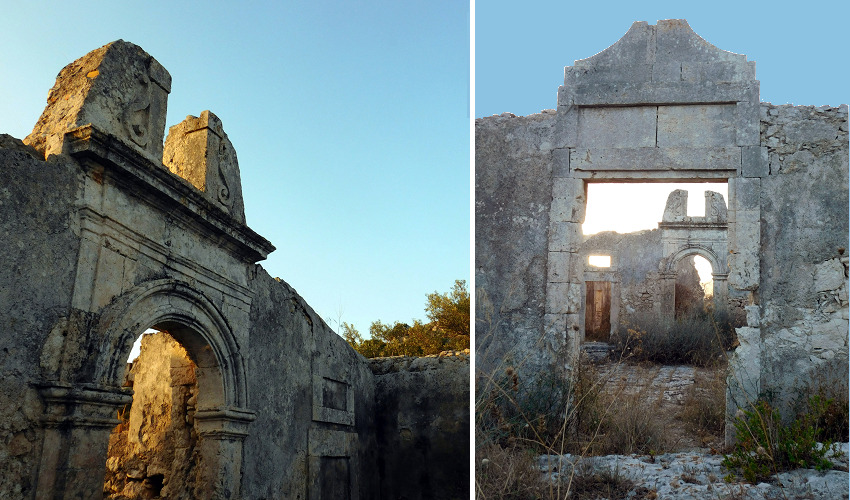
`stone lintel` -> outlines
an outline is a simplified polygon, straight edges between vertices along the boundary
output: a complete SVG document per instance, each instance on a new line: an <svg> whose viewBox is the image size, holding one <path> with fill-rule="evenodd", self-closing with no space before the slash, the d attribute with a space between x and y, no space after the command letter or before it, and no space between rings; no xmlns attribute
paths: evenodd
<svg viewBox="0 0 850 500"><path fill-rule="evenodd" d="M265 259L275 248L270 242L243 224L236 221L213 203L187 181L172 174L162 164L156 164L125 144L121 140L90 125L71 130L66 137L70 154L80 160L87 160L106 167L105 175L110 175L118 183L133 189L134 193L163 210L175 214L183 214L186 224L205 234L211 230L225 237L221 242L227 242L232 252L245 262L254 263Z"/></svg>
<svg viewBox="0 0 850 500"><path fill-rule="evenodd" d="M570 103L563 103L559 101L558 105L566 104L589 107L594 106L623 106L681 104L733 104L749 100L750 88L754 82L703 82L699 83L681 82L644 82L640 83L622 82L579 84L573 88L559 93L559 98L570 99Z"/></svg>
<svg viewBox="0 0 850 500"><path fill-rule="evenodd" d="M698 181L706 181L713 180L724 181L730 179L735 173L727 170L708 171L704 170L684 170L668 171L662 170L646 171L607 170L609 171L574 171L574 178L597 182L677 182L681 180Z"/></svg>
<svg viewBox="0 0 850 500"><path fill-rule="evenodd" d="M582 148L573 150L570 160L570 167L576 172L575 176L579 178L579 172L599 171L623 171L630 172L665 171L704 171L723 172L727 178L735 174L741 169L741 147L720 147L698 148L681 147L671 148L644 147L640 148Z"/></svg>
<svg viewBox="0 0 850 500"><path fill-rule="evenodd" d="M728 230L728 223L712 222L686 221L676 221L674 222L659 222L658 225L659 229L681 229L685 230L702 229L709 229ZM696 219L695 217L690 219Z"/></svg>

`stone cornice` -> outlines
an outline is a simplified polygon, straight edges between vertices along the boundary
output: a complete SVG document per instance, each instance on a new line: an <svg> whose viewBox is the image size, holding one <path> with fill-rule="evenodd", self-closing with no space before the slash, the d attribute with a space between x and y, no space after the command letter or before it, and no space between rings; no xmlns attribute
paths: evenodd
<svg viewBox="0 0 850 500"><path fill-rule="evenodd" d="M180 219L186 226L204 234L209 233L210 229L222 237L220 243L243 261L254 263L265 259L275 248L270 242L245 225L239 222L209 201L192 185L172 173L161 164L157 164L143 156L114 136L106 133L89 124L69 131L66 135L67 152L73 157L100 165L108 169L108 174L120 185L132 187L134 194L140 196L150 203Z"/></svg>

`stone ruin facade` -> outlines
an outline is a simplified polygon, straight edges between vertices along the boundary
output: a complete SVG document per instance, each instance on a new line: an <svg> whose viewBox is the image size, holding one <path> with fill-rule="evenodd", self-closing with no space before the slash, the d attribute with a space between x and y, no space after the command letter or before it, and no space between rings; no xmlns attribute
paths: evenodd
<svg viewBox="0 0 850 500"><path fill-rule="evenodd" d="M746 325L736 330L740 344L730 360L726 412L769 392L787 404L797 388L812 384L847 385L848 351L848 107L774 105L760 101L754 63L744 56L720 50L696 35L684 20L663 20L654 25L637 21L616 44L565 69L564 85L558 89L556 109L520 118L509 113L476 120L476 369L491 372L511 362L526 381L545 371L567 374L585 338L586 260L582 253L594 242L582 236L588 182L727 182L729 203L724 217L718 199L711 199L702 230L707 238L725 224L726 243L705 241L689 247L676 242L685 213L679 200L669 205L659 230L653 234L667 264L657 270L663 283L676 260L693 252L711 260L716 283L726 281L730 298L745 300ZM620 273L643 256L628 247L618 253ZM659 304L670 304L670 285L666 284Z"/></svg>
<svg viewBox="0 0 850 500"><path fill-rule="evenodd" d="M465 465L469 452L468 357L426 362L427 370L377 370L336 335L292 288L257 265L275 248L246 225L237 156L220 120L208 110L171 127L163 145L170 74L137 45L117 40L65 66L48 95L48 104L29 136L22 141L0 134L0 164L6 180L0 188L0 234L5 244L0 275L0 498L196 498L305 499L388 498L407 480L406 498L460 498L469 490L468 470L445 457L461 457ZM134 341L150 328L166 333L144 337L142 356L128 368L127 359ZM399 438L408 446L408 454L396 454ZM390 404L401 391L410 401Z"/></svg>
<svg viewBox="0 0 850 500"><path fill-rule="evenodd" d="M743 325L745 314L743 307L747 295L733 289L731 296L727 280L729 272L726 262L728 251L728 229L727 208L722 194L709 191L705 193L705 216L687 216L688 191L676 190L670 193L658 229L622 234L608 231L584 237L576 253L584 288L584 300L579 305L579 314L585 319L579 326L578 337L585 342L606 342L620 325L632 325L649 316L666 319L708 308L729 314ZM693 261L694 256L704 257L712 266L712 292L708 303ZM595 256L609 257L609 266L594 265L590 259Z"/></svg>

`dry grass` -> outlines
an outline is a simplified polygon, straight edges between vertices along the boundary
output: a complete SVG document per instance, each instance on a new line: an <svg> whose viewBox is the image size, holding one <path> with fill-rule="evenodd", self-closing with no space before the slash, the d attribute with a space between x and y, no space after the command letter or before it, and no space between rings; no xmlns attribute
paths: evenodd
<svg viewBox="0 0 850 500"><path fill-rule="evenodd" d="M727 314L698 311L675 320L661 318L653 314L637 315L629 324L623 325L610 338L614 346L614 351L621 361L636 362L647 362L663 364L687 364L697 366L711 366L717 363L731 347L735 340L734 328L739 325Z"/></svg>
<svg viewBox="0 0 850 500"><path fill-rule="evenodd" d="M689 388L682 412L682 419L690 432L696 434L702 446L708 446L714 449L720 449L723 445L725 429L726 393L725 367L720 365L703 373L702 376L696 377L695 383Z"/></svg>
<svg viewBox="0 0 850 500"><path fill-rule="evenodd" d="M480 393L476 407L476 476L477 498L523 499L528 498L563 498L569 493L572 498L597 498L599 494L614 499L632 487L631 483L616 475L597 471L575 471L557 483L545 483L532 458L542 454L604 455L609 454L661 453L669 449L657 399L646 397L651 380L613 381L586 362L577 364L570 381L562 382L543 377L531 385L532 389L520 392L520 373L512 367L479 383L491 388L488 393Z"/></svg>
<svg viewBox="0 0 850 500"><path fill-rule="evenodd" d="M490 444L476 450L475 480L476 484L476 498L482 500L529 500L546 498L547 486L540 471L535 465L536 454L532 451L516 446L503 447L497 444Z"/></svg>

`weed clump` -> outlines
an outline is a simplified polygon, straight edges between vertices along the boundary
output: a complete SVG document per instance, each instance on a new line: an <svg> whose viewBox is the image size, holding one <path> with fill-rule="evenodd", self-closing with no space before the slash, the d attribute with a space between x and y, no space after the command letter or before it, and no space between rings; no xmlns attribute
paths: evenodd
<svg viewBox="0 0 850 500"><path fill-rule="evenodd" d="M799 468L814 468L819 471L831 469L833 465L829 458L841 455L828 439L822 443L817 440L821 435L819 423L833 401L816 395L810 398L809 403L810 412L799 415L788 425L783 424L778 410L774 408L765 400L759 400L748 410L738 410L734 424L737 441L731 453L724 456L723 465L731 471L739 473L745 480L754 484L767 479L774 474Z"/></svg>

